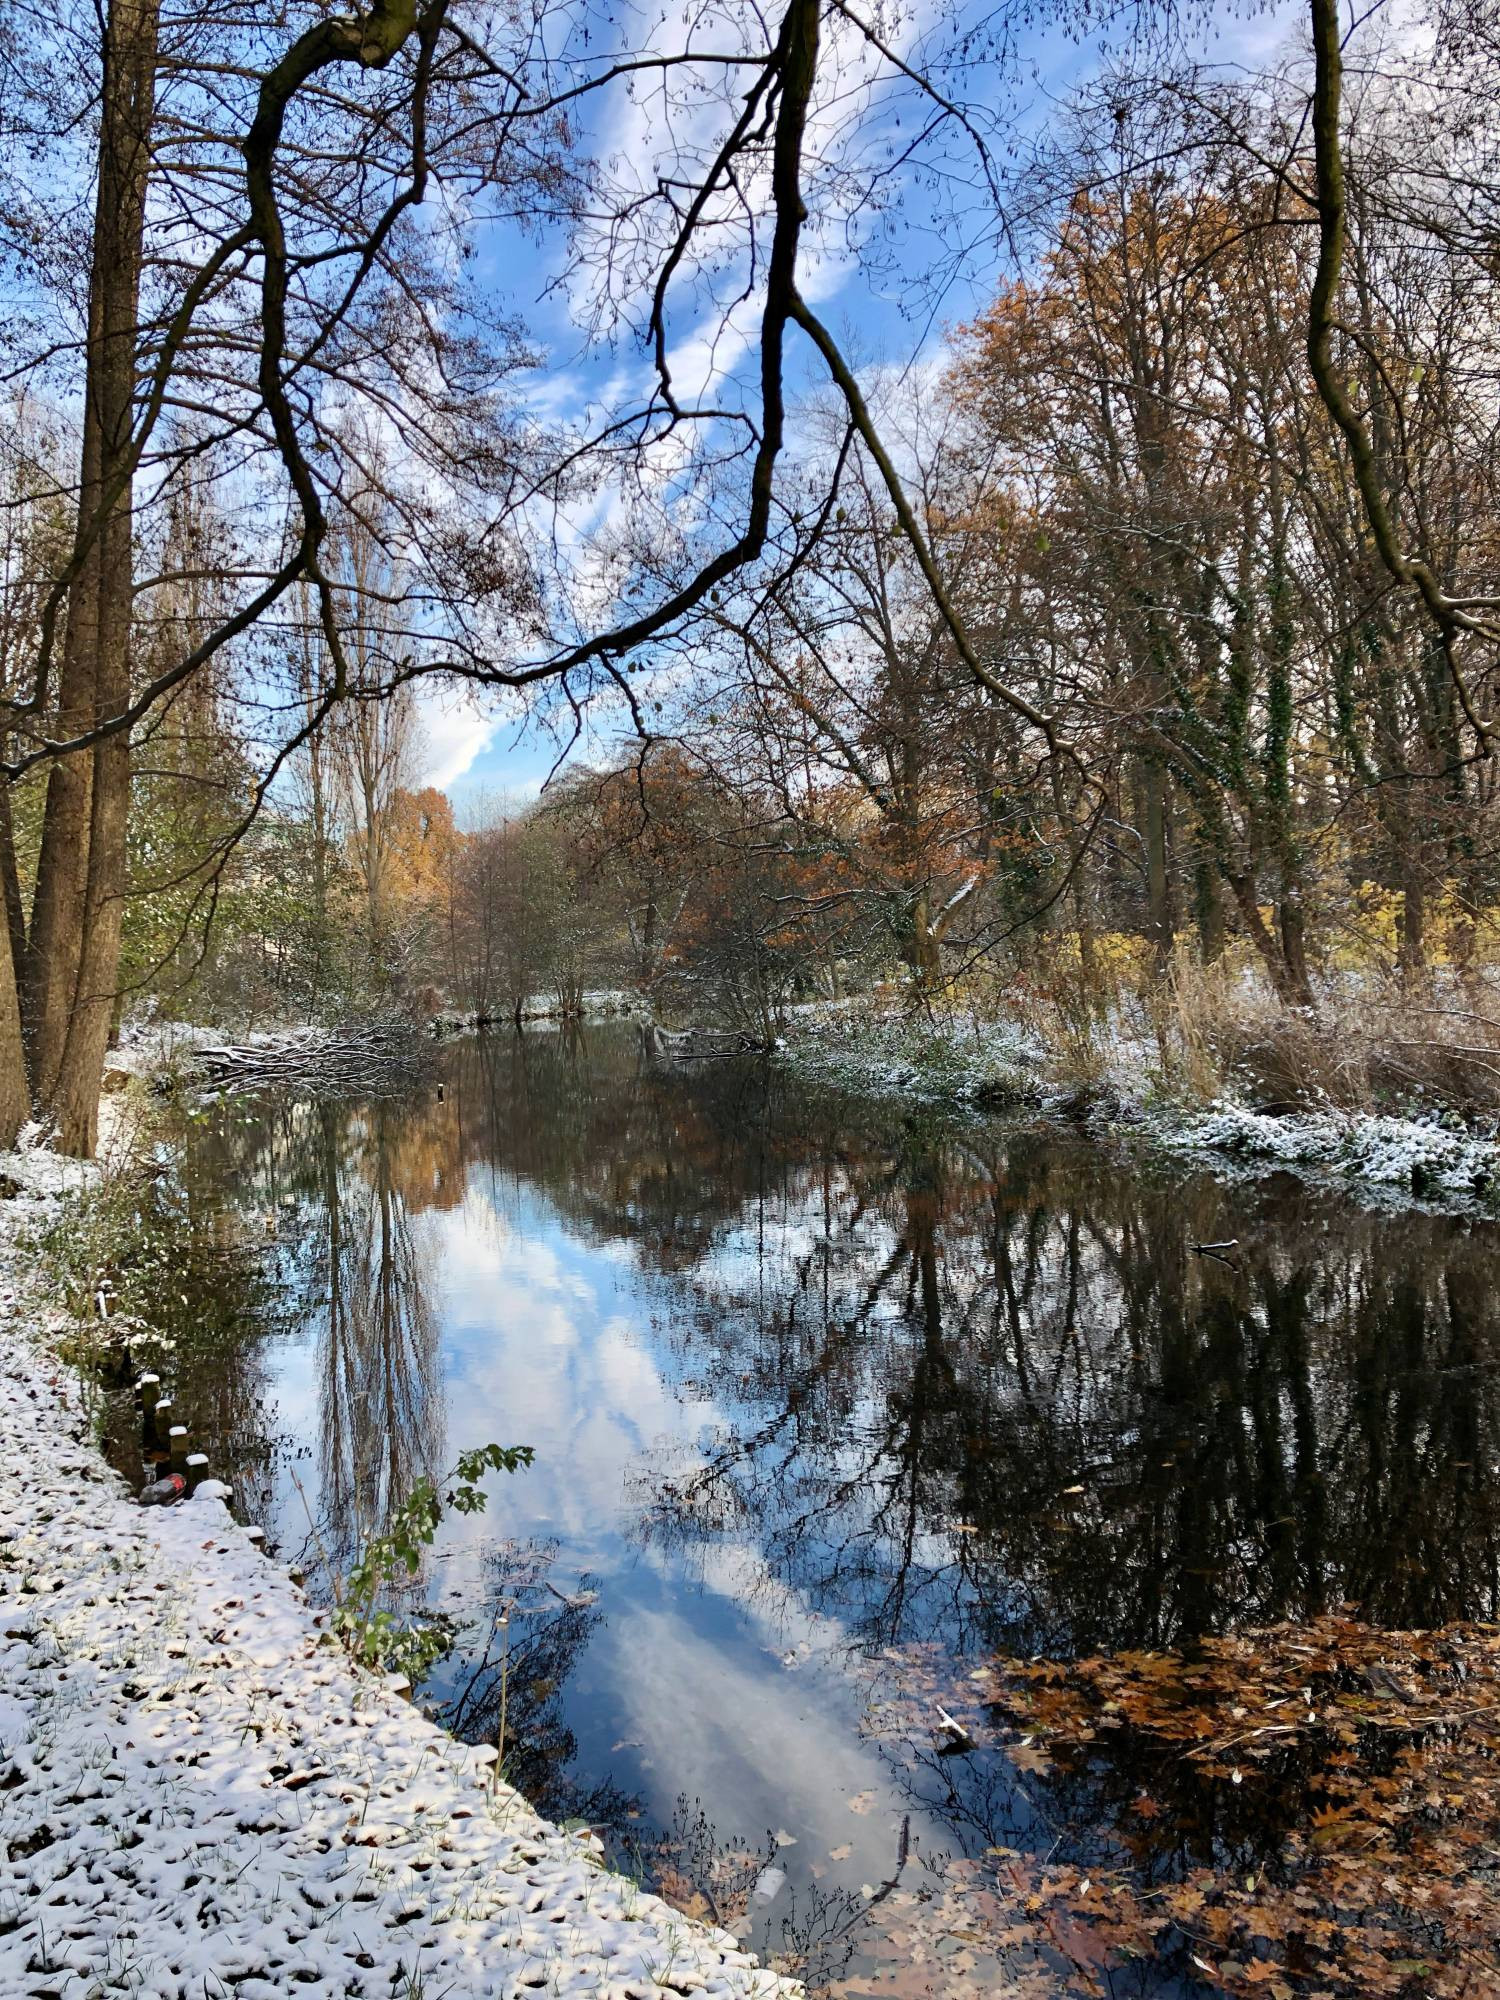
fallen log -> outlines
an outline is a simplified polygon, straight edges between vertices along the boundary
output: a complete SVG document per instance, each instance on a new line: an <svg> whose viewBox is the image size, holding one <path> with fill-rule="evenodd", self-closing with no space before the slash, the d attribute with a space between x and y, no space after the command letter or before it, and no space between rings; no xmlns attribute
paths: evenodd
<svg viewBox="0 0 1500 2000"><path fill-rule="evenodd" d="M246 1090L279 1087L303 1088L317 1095L381 1095L408 1088L420 1077L427 1059L427 1045L415 1023L403 1016L384 1016L292 1031L263 1042L206 1047L197 1053L194 1066L203 1080L219 1089Z"/></svg>
<svg viewBox="0 0 1500 2000"><path fill-rule="evenodd" d="M645 1030L648 1045L658 1054L673 1060L706 1060L725 1059L747 1054L764 1055L773 1047L773 1043L744 1030L691 1028L678 1032L653 1025Z"/></svg>

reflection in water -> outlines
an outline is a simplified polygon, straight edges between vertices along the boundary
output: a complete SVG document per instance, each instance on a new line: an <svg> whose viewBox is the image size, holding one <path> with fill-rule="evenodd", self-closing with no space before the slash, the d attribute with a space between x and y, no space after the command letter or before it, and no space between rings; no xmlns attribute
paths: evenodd
<svg viewBox="0 0 1500 2000"><path fill-rule="evenodd" d="M272 1105L189 1136L189 1182L247 1217L277 1217L273 1254L303 1331L267 1344L261 1361L342 1548L446 1453L488 1439L536 1446L538 1466L495 1494L496 1520L454 1528L428 1580L467 1635L432 1693L461 1734L496 1740L504 1661L509 1764L550 1811L590 1818L673 1886L826 1982L892 1955L921 1912L966 1938L985 1912L952 1907L954 1861L1044 1838L1026 1788L995 1749L956 1754L935 1710L989 1652L1076 1654L1160 1644L1354 1601L1373 1621L1412 1626L1500 1611L1496 1553L1497 1359L1488 1226L1356 1213L1310 1190L1183 1183L1127 1171L1098 1149L1000 1125L951 1127L888 1107L824 1100L753 1067L661 1068L627 1029L570 1038L509 1036L448 1051L445 1097L365 1109ZM1241 1243L1233 1268L1193 1250L1230 1237ZM929 1990L960 1991L951 1952Z"/></svg>
<svg viewBox="0 0 1500 2000"><path fill-rule="evenodd" d="M1173 1641L1227 1623L1313 1613L1344 1597L1390 1625L1492 1613L1496 1605L1496 1363L1489 1228L1419 1216L1363 1216L1310 1192L1156 1183L1050 1139L995 1129L952 1133L845 1103L812 1117L804 1100L757 1075L635 1076L615 1090L587 1089L565 1049L515 1040L476 1060L484 1115L468 1142L491 1165L541 1188L576 1225L633 1242L645 1268L685 1277L689 1294L660 1330L731 1422L691 1480L644 1482L649 1533L692 1541L751 1520L775 1572L882 1646L942 1630L955 1642L1051 1653ZM1227 1215L1243 1233L1238 1270L1194 1254L1193 1244L1225 1237Z"/></svg>
<svg viewBox="0 0 1500 2000"><path fill-rule="evenodd" d="M473 1625L438 1712L445 1725L464 1741L493 1743L501 1752L506 1777L551 1818L621 1826L640 1813L640 1806L607 1779L585 1790L578 1788L573 1768L579 1745L566 1717L565 1688L578 1658L601 1621L597 1593L586 1578L578 1591L561 1594L549 1576L558 1552L554 1543L502 1545L485 1552L483 1592L489 1622Z"/></svg>
<svg viewBox="0 0 1500 2000"><path fill-rule="evenodd" d="M441 1330L431 1305L430 1247L422 1241L421 1212L442 1202L444 1168L453 1158L452 1136L442 1121L420 1120L384 1102L365 1107L274 1103L247 1119L239 1106L208 1127L188 1126L186 1183L198 1206L211 1190L221 1236L226 1206L238 1210L251 1238L264 1231L267 1291L277 1300L277 1317L311 1338L317 1381L316 1419L284 1444L291 1462L316 1459L320 1544L339 1562L408 1496L417 1477L439 1477L444 1468L446 1410L441 1384ZM237 1461L220 1434L213 1457L216 1466ZM300 1541L307 1524L293 1515L287 1531ZM265 1357L273 1375L277 1366L274 1348Z"/></svg>
<svg viewBox="0 0 1500 2000"><path fill-rule="evenodd" d="M380 1528L421 1477L441 1478L446 1416L439 1384L439 1332L412 1215L407 1153L397 1142L390 1106L381 1102L363 1118L341 1122L327 1105L318 1110L324 1201L313 1227L327 1236L313 1253L329 1287L319 1335L321 1495L335 1550L347 1552Z"/></svg>

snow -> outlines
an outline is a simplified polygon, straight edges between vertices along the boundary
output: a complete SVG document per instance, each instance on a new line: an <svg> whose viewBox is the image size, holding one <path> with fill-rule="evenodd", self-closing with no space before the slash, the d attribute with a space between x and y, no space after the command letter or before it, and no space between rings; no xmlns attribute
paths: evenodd
<svg viewBox="0 0 1500 2000"><path fill-rule="evenodd" d="M0 1185L10 1183L26 1203L43 1202L82 1190L98 1178L99 1170L95 1164L59 1154L46 1148L42 1130L33 1123L22 1129L14 1149L0 1153Z"/></svg>
<svg viewBox="0 0 1500 2000"><path fill-rule="evenodd" d="M585 990L580 997L581 1012L577 1018L584 1022L612 1019L630 1019L644 1023L650 1019L650 1009L638 992L613 987ZM493 1011L483 1017L472 1011L449 1008L434 1015L429 1025L435 1032L446 1035L473 1032L486 1027L501 1028L511 1025L513 1003L496 997L492 1003ZM557 997L542 994L529 997L521 1007L521 1022L543 1026L564 1020Z"/></svg>
<svg viewBox="0 0 1500 2000"><path fill-rule="evenodd" d="M1140 1143L1239 1175L1284 1171L1338 1184L1362 1200L1435 1209L1492 1212L1500 1199L1500 1140L1435 1116L1406 1116L1325 1108L1275 1116L1223 1098L1207 1105L1163 1101L1153 1092L1146 1049L1117 1035L1110 1043L1084 1122L1092 1135ZM1047 1052L1018 1029L1002 1026L977 1029L969 1021L924 1023L899 1015L845 1015L836 1019L805 1015L777 1054L797 1073L842 1090L982 1112L1004 1106L1034 1116L1063 1115L1077 1126L1078 1091L1049 1076Z"/></svg>
<svg viewBox="0 0 1500 2000"><path fill-rule="evenodd" d="M102 1175L126 1164L133 1158L141 1126L140 1099L121 1089L100 1098L96 1161L83 1161L51 1150L52 1130L33 1119L20 1129L14 1148L0 1152L0 1187L22 1202L23 1208L10 1217L12 1226L27 1203L49 1203L95 1184Z"/></svg>
<svg viewBox="0 0 1500 2000"><path fill-rule="evenodd" d="M722 2000L794 2000L802 1988L759 1968L730 1935L687 1919L599 1865L595 1838L552 1828L492 1773L494 1751L461 1746L337 1649L299 1588L229 1516L215 1481L174 1509L141 1509L90 1445L82 1387L40 1344L35 1309L16 1296L16 1251L0 1246L0 1992L71 2000L118 1990L145 2000L284 2000L288 1994L414 2000L420 1995L664 2000L688 1994ZM12 1203L0 1224L7 1235L34 1202Z"/></svg>
<svg viewBox="0 0 1500 2000"><path fill-rule="evenodd" d="M113 1071L135 1076L143 1076L174 1066L223 1040L222 1031L184 1022L161 1019L151 1019L128 1024L119 1045L108 1053L105 1064L106 1074Z"/></svg>
<svg viewBox="0 0 1500 2000"><path fill-rule="evenodd" d="M1040 1095L1039 1054L1017 1033L1000 1028L975 1031L967 1024L916 1024L904 1015L858 1017L830 1010L829 1014L797 1019L788 1040L776 1043L778 1056L801 1075L834 1088L931 1104L1035 1103Z"/></svg>
<svg viewBox="0 0 1500 2000"><path fill-rule="evenodd" d="M1328 1110L1273 1116L1222 1100L1202 1112L1179 1112L1150 1124L1150 1135L1157 1144L1175 1151L1218 1153L1271 1170L1282 1169L1463 1202L1500 1193L1500 1142L1437 1121Z"/></svg>
<svg viewBox="0 0 1500 2000"><path fill-rule="evenodd" d="M944 917L952 916L976 891L984 879L983 871L977 869L974 874L961 884L941 906L940 915Z"/></svg>

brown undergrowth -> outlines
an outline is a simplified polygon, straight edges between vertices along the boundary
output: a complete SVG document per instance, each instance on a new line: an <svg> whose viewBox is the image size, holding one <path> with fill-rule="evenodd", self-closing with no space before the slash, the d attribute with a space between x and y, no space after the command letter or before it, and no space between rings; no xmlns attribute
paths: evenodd
<svg viewBox="0 0 1500 2000"><path fill-rule="evenodd" d="M1487 986L1416 993L1391 982L1344 983L1323 990L1313 1008L1288 1007L1259 984L1222 969L1179 961L1140 998L1164 1075L1189 1098L1206 1099L1221 1094L1274 1108L1333 1106L1350 1110L1432 1108L1472 1117L1500 1112L1500 1001Z"/></svg>
<svg viewBox="0 0 1500 2000"><path fill-rule="evenodd" d="M1473 1122L1500 1119L1500 966L1475 963L1461 975L1447 966L1414 983L1371 967L1331 969L1315 978L1312 1004L1298 1006L1281 999L1242 949L1207 965L1183 945L1162 966L1133 941L1099 939L1087 965L1056 938L1003 979L969 978L953 990L950 1011L982 1047L997 1028L1020 1033L1052 1087L1085 1094L1136 1093L1150 1070L1166 1097L1188 1104L1208 1104L1219 1098L1273 1111L1321 1108L1402 1113L1439 1112Z"/></svg>

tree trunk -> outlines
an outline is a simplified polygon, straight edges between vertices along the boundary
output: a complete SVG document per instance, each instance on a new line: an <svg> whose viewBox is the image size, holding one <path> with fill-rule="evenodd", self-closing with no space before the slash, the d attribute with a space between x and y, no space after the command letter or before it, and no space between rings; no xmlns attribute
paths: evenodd
<svg viewBox="0 0 1500 2000"><path fill-rule="evenodd" d="M29 936L20 982L30 1083L38 1102L49 1101L56 1086L80 956L89 808L90 759L87 753L57 759L49 770ZM59 741L76 737L90 725L97 662L101 559L107 528L99 524L70 590L55 730ZM99 208L91 289L78 516L80 537L87 535L98 509L102 487L101 409L102 317L100 308L105 146L101 134Z"/></svg>
<svg viewBox="0 0 1500 2000"><path fill-rule="evenodd" d="M111 721L129 705L133 578L131 482L125 471L132 433L140 283L157 54L158 0L113 0L106 28L84 416L79 531L95 530L87 561L70 598L61 701L61 734ZM63 1151L91 1155L97 1132L98 1089L116 992L125 877L131 758L127 731L103 738L87 756L58 759L50 775L28 965L27 996L35 1089L43 1105L57 1119Z"/></svg>
<svg viewBox="0 0 1500 2000"><path fill-rule="evenodd" d="M1412 841L1404 857L1401 913L1399 931L1398 968L1402 985L1413 992L1422 989L1427 982L1427 964L1425 940L1425 882L1421 856Z"/></svg>
<svg viewBox="0 0 1500 2000"><path fill-rule="evenodd" d="M12 984L16 980L18 969L24 966L26 946L26 921L15 847L9 781L0 777L0 881L3 885L6 926L9 942Z"/></svg>
<svg viewBox="0 0 1500 2000"><path fill-rule="evenodd" d="M654 979L658 945L659 913L654 884L647 892L642 928L637 985L642 993L649 991Z"/></svg>
<svg viewBox="0 0 1500 2000"><path fill-rule="evenodd" d="M1312 1007L1315 1003L1306 957L1306 920L1299 887L1293 884L1285 889L1279 905L1279 925L1287 989L1283 996L1293 1005Z"/></svg>
<svg viewBox="0 0 1500 2000"><path fill-rule="evenodd" d="M913 1004L924 1006L928 1004L941 985L941 955L939 943L933 927L928 895L924 888L914 899L909 911L909 929L906 949L912 975L911 996Z"/></svg>
<svg viewBox="0 0 1500 2000"><path fill-rule="evenodd" d="M1148 889L1150 920L1157 974L1164 973L1171 962L1175 930L1168 857L1166 772L1160 763L1148 760L1143 771L1145 802Z"/></svg>
<svg viewBox="0 0 1500 2000"><path fill-rule="evenodd" d="M1298 970L1289 964L1285 951L1285 924L1286 906L1282 905L1283 935L1280 941L1272 931L1259 907L1254 877L1247 874L1229 873L1227 878L1243 923L1264 964L1279 998L1289 1006L1312 1005L1312 996L1303 965L1299 982Z"/></svg>
<svg viewBox="0 0 1500 2000"><path fill-rule="evenodd" d="M331 983L326 962L329 944L329 909L328 876L329 835L324 783L324 746L322 725L312 727L308 743L312 844L312 881L315 930L312 989L309 1005L309 1019L317 1019L323 1003L325 990ZM310 676L306 699L309 712L314 706Z"/></svg>
<svg viewBox="0 0 1500 2000"><path fill-rule="evenodd" d="M20 1013L13 958L8 936L0 936L0 1147L10 1147L30 1112L31 1102L27 1080Z"/></svg>
<svg viewBox="0 0 1500 2000"><path fill-rule="evenodd" d="M1218 877L1211 862L1205 859L1198 862L1195 879L1196 913L1201 961L1206 966L1215 964L1222 958L1225 947L1225 915Z"/></svg>
<svg viewBox="0 0 1500 2000"><path fill-rule="evenodd" d="M100 1078L108 1045L117 987L126 867L126 831L130 786L129 737L121 731L105 739L95 750L81 952L76 986L56 1089L50 1108L57 1124L60 1151L91 1158L96 1146ZM99 719L118 714L128 698L128 681Z"/></svg>
<svg viewBox="0 0 1500 2000"><path fill-rule="evenodd" d="M8 781L0 778L0 874L3 878L7 924L0 934L0 1148L9 1148L30 1112L31 1103L17 985L17 968L24 964L25 929L14 846Z"/></svg>

